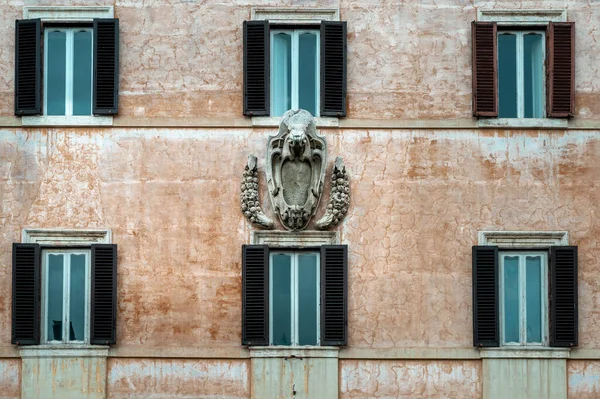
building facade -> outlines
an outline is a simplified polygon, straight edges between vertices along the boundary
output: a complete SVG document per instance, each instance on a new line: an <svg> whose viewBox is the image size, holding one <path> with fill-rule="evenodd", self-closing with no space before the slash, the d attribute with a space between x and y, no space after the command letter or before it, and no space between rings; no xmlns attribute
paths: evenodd
<svg viewBox="0 0 600 399"><path fill-rule="evenodd" d="M343 398L547 398L590 399L600 397L600 238L600 64L599 35L600 4L592 1L373 1L369 0L207 1L51 1L7 0L0 9L0 398ZM321 164L306 162L294 169L273 162L269 138L280 133L281 115L290 108L306 108L316 117L311 144L321 136ZM312 205L295 225L273 207L279 186L286 203L300 201L291 187L302 186ZM320 219L336 210L336 220L318 225ZM281 185L272 183L273 169L281 171ZM342 205L328 208L332 192ZM252 189L259 207L243 195ZM345 170L335 168L341 156Z"/></svg>

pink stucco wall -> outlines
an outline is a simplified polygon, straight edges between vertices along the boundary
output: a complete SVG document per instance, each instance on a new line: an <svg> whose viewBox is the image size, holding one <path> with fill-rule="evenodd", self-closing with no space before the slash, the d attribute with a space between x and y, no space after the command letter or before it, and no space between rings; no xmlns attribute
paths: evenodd
<svg viewBox="0 0 600 399"><path fill-rule="evenodd" d="M568 395L569 399L595 399L600 397L600 362L596 360L572 360L568 362Z"/></svg>

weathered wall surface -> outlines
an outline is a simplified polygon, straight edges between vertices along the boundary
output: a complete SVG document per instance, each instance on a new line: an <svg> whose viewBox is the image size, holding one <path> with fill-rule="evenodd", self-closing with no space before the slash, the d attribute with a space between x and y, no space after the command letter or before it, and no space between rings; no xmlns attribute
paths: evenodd
<svg viewBox="0 0 600 399"><path fill-rule="evenodd" d="M248 361L240 360L212 360L160 359L134 359L121 358L117 359L109 359L109 367L107 383L108 399L126 399L169 398L178 399L197 398L245 399L250 397L249 392Z"/></svg>
<svg viewBox="0 0 600 399"><path fill-rule="evenodd" d="M20 359L0 359L0 399L17 399L21 398L21 363Z"/></svg>
<svg viewBox="0 0 600 399"><path fill-rule="evenodd" d="M345 361L340 362L340 399L395 398L399 399L420 398L443 399L462 398L477 399L482 397L481 366L481 361L397 361Z"/></svg>
<svg viewBox="0 0 600 399"><path fill-rule="evenodd" d="M471 118L471 75L470 22L475 19L478 8L532 8L543 9L552 8L567 9L569 20L576 21L577 97L577 117L600 119L600 54L596 49L600 34L600 6L587 0L507 1L471 0L386 1L360 0L249 0L191 2L187 1L153 2L138 0L68 0L40 1L7 0L0 7L3 22L0 26L0 116L13 116L14 58L14 20L22 17L22 5L113 5L120 22L121 41L120 46L120 117L242 117L242 22L250 17L251 6L339 7L342 20L348 20L348 117L362 119L383 119L388 118L423 119Z"/></svg>
<svg viewBox="0 0 600 399"><path fill-rule="evenodd" d="M570 360L567 365L568 379L568 399L595 399L600 397L600 362L596 360L595 361L581 360Z"/></svg>

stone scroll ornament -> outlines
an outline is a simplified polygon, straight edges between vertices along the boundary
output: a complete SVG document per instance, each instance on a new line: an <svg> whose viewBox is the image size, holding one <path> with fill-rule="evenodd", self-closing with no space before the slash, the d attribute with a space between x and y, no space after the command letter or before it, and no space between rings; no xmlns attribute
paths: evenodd
<svg viewBox="0 0 600 399"><path fill-rule="evenodd" d="M304 110L289 110L284 115L277 135L269 137L267 149L266 169L268 192L273 209L283 226L289 230L296 231L305 229L316 212L323 191L327 158L327 145L325 139L317 134L315 120L309 112ZM332 174L330 199L324 216L315 224L316 228L324 230L335 226L340 223L348 210L350 195L349 179L342 160L339 156L335 162ZM256 156L250 155L243 175L241 201L242 212L253 224L268 229L274 228L273 221L262 213L258 192L258 174Z"/></svg>

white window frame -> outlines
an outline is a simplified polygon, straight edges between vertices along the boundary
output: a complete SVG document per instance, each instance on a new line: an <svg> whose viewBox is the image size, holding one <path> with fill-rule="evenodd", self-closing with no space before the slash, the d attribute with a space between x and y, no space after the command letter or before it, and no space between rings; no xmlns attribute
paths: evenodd
<svg viewBox="0 0 600 399"><path fill-rule="evenodd" d="M91 249L62 249L44 248L42 251L42 293L41 297L42 315L42 320L41 343L49 345L74 345L89 344L90 334L90 311L91 306L90 295L91 283L90 285L91 267ZM48 290L48 269L49 263L48 259L50 254L57 254L70 255L64 257L63 270L63 333L62 331L63 340L60 341L47 339L49 326L47 320L48 308L47 310L48 302L47 298ZM85 286L85 305L84 328L84 339L80 341L71 341L69 340L70 284L70 259L72 254L82 255L86 255Z"/></svg>
<svg viewBox="0 0 600 399"><path fill-rule="evenodd" d="M53 31L58 31L66 33L66 48L65 95L65 115L58 115L56 116L74 117L73 112L73 77L74 73L73 69L74 53L74 33L83 31L90 32L92 36L92 46L91 50L92 66L90 73L90 92L92 96L90 100L90 114L81 116L89 117L93 115L93 76L94 33L92 27L46 27L44 30L44 79L43 104L43 114L47 116L47 108L48 90L45 89L48 87L48 75L47 71L49 54L48 37L48 32Z"/></svg>
<svg viewBox="0 0 600 399"><path fill-rule="evenodd" d="M320 255L319 251L310 251L278 250L276 251L271 251L269 255L269 345L276 347L281 346L273 344L273 256L278 255L287 255L291 257L291 305L290 309L291 315L291 336L290 338L291 346L305 346L298 344L298 318L299 314L298 309L298 256L302 254L312 254L316 255L317 272L316 290L317 302L317 335L317 344L309 346L319 346L321 342L320 339L320 318L321 314L320 303L320 274L321 270Z"/></svg>
<svg viewBox="0 0 600 399"><path fill-rule="evenodd" d="M499 259L498 278L500 310L500 338L501 346L510 347L543 347L548 346L549 342L548 319L549 321L548 292L548 252L544 251L499 251L498 255ZM541 256L541 271L542 275L541 284L541 302L542 316L541 325L542 341L539 343L528 343L527 339L526 288L526 273L525 258L528 256ZM504 274L504 258L507 256L519 256L519 343L505 342L505 329Z"/></svg>
<svg viewBox="0 0 600 399"><path fill-rule="evenodd" d="M542 115L540 118L527 118L528 119L542 119L546 118L546 86L545 82L546 78L546 67L545 63L546 57L546 34L544 30L498 30L497 37L498 38L502 35L515 35L517 39L516 42L517 82L517 118L512 119L527 119L524 117L525 108L524 99L524 69L523 65L524 55L524 36L530 34L540 35L542 38L542 60L544 60L542 67L542 76L544 81L542 85L541 101ZM499 64L500 58L499 49L496 50L498 51L497 58ZM504 119L510 119L512 118L501 118Z"/></svg>
<svg viewBox="0 0 600 399"><path fill-rule="evenodd" d="M301 34L308 33L316 35L317 40L316 47L316 69L315 74L316 78L315 107L315 113L314 117L320 117L320 57L320 31L316 26L315 29L274 29L270 31L270 80L269 84L270 90L270 109L273 110L274 92L274 85L272 84L274 60L273 54L274 48L274 35L282 33L291 35L291 109L299 109L299 72L298 63L299 57L298 53L299 49L299 37Z"/></svg>

